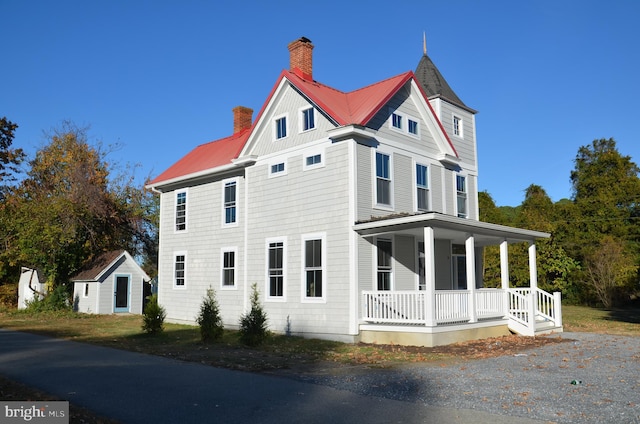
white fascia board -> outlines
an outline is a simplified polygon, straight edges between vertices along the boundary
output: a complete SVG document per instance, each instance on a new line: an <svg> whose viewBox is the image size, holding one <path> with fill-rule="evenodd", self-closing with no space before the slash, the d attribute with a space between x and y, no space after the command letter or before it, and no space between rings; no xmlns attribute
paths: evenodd
<svg viewBox="0 0 640 424"><path fill-rule="evenodd" d="M354 137L359 137L369 139L373 139L376 133L374 131L364 127L353 125L348 125L329 130L327 132L329 139L335 142L341 140Z"/></svg>

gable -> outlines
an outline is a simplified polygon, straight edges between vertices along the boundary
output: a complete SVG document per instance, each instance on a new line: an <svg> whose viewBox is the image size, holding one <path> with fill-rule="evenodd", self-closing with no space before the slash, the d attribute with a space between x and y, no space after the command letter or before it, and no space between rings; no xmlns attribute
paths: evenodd
<svg viewBox="0 0 640 424"><path fill-rule="evenodd" d="M108 276L117 271L119 267L126 263L128 268L132 268L141 274L146 281L150 279L147 274L143 271L127 251L123 250L115 250L117 251L106 252L98 256L86 263L81 271L70 279L73 282L100 282L105 280Z"/></svg>

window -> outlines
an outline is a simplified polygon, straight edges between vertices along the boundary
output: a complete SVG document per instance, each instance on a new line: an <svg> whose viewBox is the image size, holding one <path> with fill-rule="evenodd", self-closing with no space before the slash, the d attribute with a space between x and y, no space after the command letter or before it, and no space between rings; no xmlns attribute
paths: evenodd
<svg viewBox="0 0 640 424"><path fill-rule="evenodd" d="M302 131L307 131L315 128L315 117L314 108L309 108L302 111Z"/></svg>
<svg viewBox="0 0 640 424"><path fill-rule="evenodd" d="M224 184L224 224L231 224L236 222L236 197L237 181L229 181Z"/></svg>
<svg viewBox="0 0 640 424"><path fill-rule="evenodd" d="M391 206L391 189L390 166L390 156L376 151L376 200L377 204L387 205Z"/></svg>
<svg viewBox="0 0 640 424"><path fill-rule="evenodd" d="M186 230L186 209L187 195L186 191L176 192L176 202L175 225L175 231L182 231Z"/></svg>
<svg viewBox="0 0 640 424"><path fill-rule="evenodd" d="M418 135L418 122L414 120L410 119L408 119L408 131L409 133L414 135Z"/></svg>
<svg viewBox="0 0 640 424"><path fill-rule="evenodd" d="M281 139L286 137L287 135L287 121L286 116L276 119L275 124L276 126L275 131L276 139Z"/></svg>
<svg viewBox="0 0 640 424"><path fill-rule="evenodd" d="M85 283L84 288L83 297L85 297L85 298L89 296L89 283Z"/></svg>
<svg viewBox="0 0 640 424"><path fill-rule="evenodd" d="M235 250L228 249L230 250L222 250L222 277L221 279L223 288L230 288L235 286L235 264L236 254Z"/></svg>
<svg viewBox="0 0 640 424"><path fill-rule="evenodd" d="M461 137L462 137L462 119L454 115L453 118L453 131L454 135Z"/></svg>
<svg viewBox="0 0 640 424"><path fill-rule="evenodd" d="M391 240L381 239L377 239L377 290L384 291L391 290L392 268L392 244Z"/></svg>
<svg viewBox="0 0 640 424"><path fill-rule="evenodd" d="M275 164L271 165L270 173L272 174L283 173L285 170L285 163L277 163L279 164Z"/></svg>
<svg viewBox="0 0 640 424"><path fill-rule="evenodd" d="M309 239L304 241L304 275L306 287L306 297L311 298L323 298L323 276L322 259L323 255L322 250L322 239Z"/></svg>
<svg viewBox="0 0 640 424"><path fill-rule="evenodd" d="M417 209L421 211L429 211L429 199L428 176L428 167L420 164L416 164L416 187Z"/></svg>
<svg viewBox="0 0 640 424"><path fill-rule="evenodd" d="M269 297L284 297L284 241L277 241L268 243L268 269L269 291Z"/></svg>
<svg viewBox="0 0 640 424"><path fill-rule="evenodd" d="M397 129L402 129L402 116L396 113L392 113L392 127L396 128Z"/></svg>
<svg viewBox="0 0 640 424"><path fill-rule="evenodd" d="M186 255L182 253L175 255L174 266L174 287L184 287L186 282Z"/></svg>
<svg viewBox="0 0 640 424"><path fill-rule="evenodd" d="M461 218L467 218L467 195L466 178L460 175L456 175L457 209L457 216Z"/></svg>
<svg viewBox="0 0 640 424"><path fill-rule="evenodd" d="M310 166L318 164L322 163L321 162L321 154L317 154L310 156L306 157L306 166Z"/></svg>

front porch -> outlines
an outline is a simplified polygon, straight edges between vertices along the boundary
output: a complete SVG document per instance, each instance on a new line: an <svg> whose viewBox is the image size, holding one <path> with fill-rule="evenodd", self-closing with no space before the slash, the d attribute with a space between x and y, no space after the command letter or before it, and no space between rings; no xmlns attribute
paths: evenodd
<svg viewBox="0 0 640 424"><path fill-rule="evenodd" d="M560 293L551 294L537 288L537 276L535 239L550 236L544 233L492 224L434 213L428 213L356 224L355 230L378 249L378 277L373 290L360 290L360 341L367 342L407 344L430 346L515 333L530 336L562 331L562 318ZM508 243L529 242L529 262L530 288L510 288L509 283ZM501 288L483 288L482 273L479 264L483 246L500 245ZM406 272L411 269L406 253L404 257L394 257L398 252L408 252L406 240L413 240L419 258L416 262L414 273L416 290L398 290L407 286ZM393 275L394 263L405 277L395 282ZM445 246L461 246L455 251L442 252ZM389 245L397 242L399 247L391 249ZM379 240L383 241L384 250L380 248ZM455 289L441 289L448 285Z"/></svg>

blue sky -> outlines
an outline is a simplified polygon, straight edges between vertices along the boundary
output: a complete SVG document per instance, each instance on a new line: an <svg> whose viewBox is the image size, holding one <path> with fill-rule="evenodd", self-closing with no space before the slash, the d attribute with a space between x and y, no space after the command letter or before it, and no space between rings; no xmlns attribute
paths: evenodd
<svg viewBox="0 0 640 424"><path fill-rule="evenodd" d="M239 105L254 108L254 119L280 72L289 67L287 44L303 35L312 40L314 48L314 79L343 91L350 91L415 68L422 54L422 33L426 30L429 55L460 98L476 111L480 189L488 191L499 206L519 206L530 183L542 186L554 201L571 195L569 177L578 148L598 138L615 138L620 152L640 163L640 141L636 133L640 100L640 47L639 2L632 0L550 0L524 1L426 0L389 2L381 1L241 1L0 0L3 16L0 37L3 41L2 90L0 94L0 114L19 125L13 144L32 154L47 141L44 135L68 119L80 127L89 126L89 141L122 145L108 157L117 164L139 164L138 179L157 175L197 145L232 134L232 108Z"/></svg>

